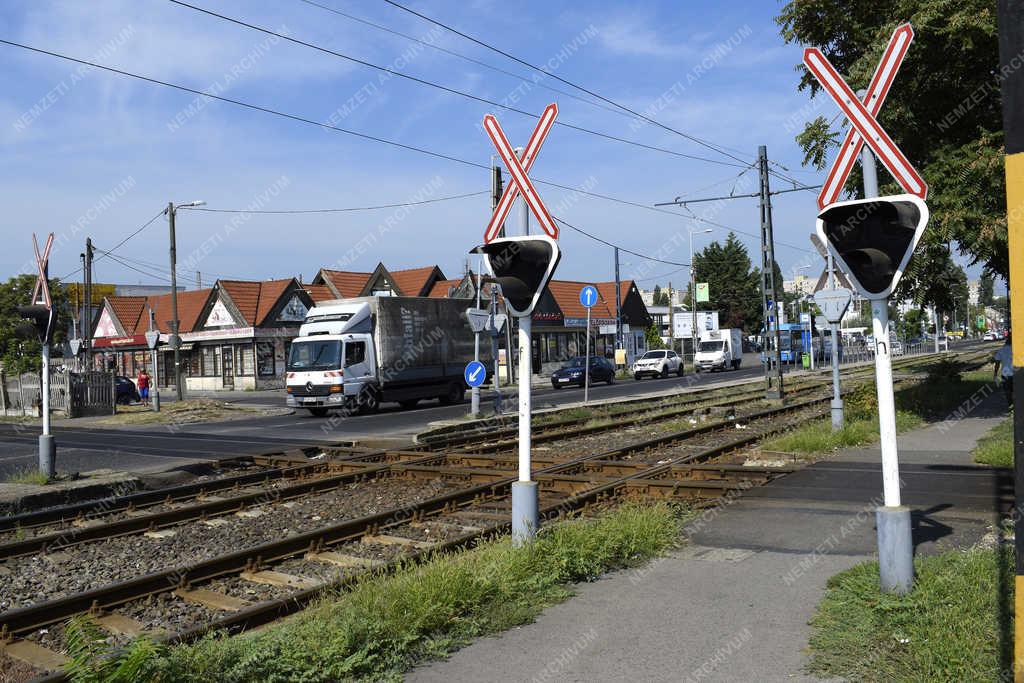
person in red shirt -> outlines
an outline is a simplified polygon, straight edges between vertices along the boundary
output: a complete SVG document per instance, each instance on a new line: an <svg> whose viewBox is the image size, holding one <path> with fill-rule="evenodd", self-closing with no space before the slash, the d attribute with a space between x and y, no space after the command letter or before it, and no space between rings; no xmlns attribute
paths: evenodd
<svg viewBox="0 0 1024 683"><path fill-rule="evenodd" d="M149 400L150 376L144 367L140 371L136 381L141 401L145 406L149 406Z"/></svg>

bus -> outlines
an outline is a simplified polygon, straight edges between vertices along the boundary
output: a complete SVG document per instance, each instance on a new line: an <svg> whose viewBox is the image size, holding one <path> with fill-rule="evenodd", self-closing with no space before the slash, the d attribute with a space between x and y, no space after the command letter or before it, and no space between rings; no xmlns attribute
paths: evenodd
<svg viewBox="0 0 1024 683"><path fill-rule="evenodd" d="M801 354L809 349L804 348L803 334L806 330L806 325L799 323L784 323L779 326L780 358L781 363L797 363L801 358ZM761 363L768 362L767 348L761 352ZM815 352L820 355L820 344L814 343ZM774 328L768 333L769 340L774 338Z"/></svg>

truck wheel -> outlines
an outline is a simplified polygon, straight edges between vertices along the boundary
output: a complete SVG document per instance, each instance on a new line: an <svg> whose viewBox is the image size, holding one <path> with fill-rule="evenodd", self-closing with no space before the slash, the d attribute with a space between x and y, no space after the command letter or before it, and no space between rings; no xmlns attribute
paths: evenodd
<svg viewBox="0 0 1024 683"><path fill-rule="evenodd" d="M441 405L451 405L461 403L464 399L465 391L464 387L454 382L449 385L447 393L440 398Z"/></svg>
<svg viewBox="0 0 1024 683"><path fill-rule="evenodd" d="M379 398L377 392L372 389L365 389L360 396L358 403L359 407L359 412L363 414L371 414L375 413L379 410L380 404Z"/></svg>
<svg viewBox="0 0 1024 683"><path fill-rule="evenodd" d="M740 366L740 361L738 360L734 360L732 364L733 370L739 370Z"/></svg>
<svg viewBox="0 0 1024 683"><path fill-rule="evenodd" d="M328 414L328 408L310 408L308 409L312 416L321 418L324 417Z"/></svg>
<svg viewBox="0 0 1024 683"><path fill-rule="evenodd" d="M407 399L409 400L399 401L399 405L404 409L410 409L414 408L418 405L419 399Z"/></svg>

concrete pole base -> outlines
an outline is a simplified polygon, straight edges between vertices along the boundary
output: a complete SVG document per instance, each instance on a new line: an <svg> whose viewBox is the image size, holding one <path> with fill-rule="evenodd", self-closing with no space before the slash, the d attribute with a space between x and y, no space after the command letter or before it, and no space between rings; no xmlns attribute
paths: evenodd
<svg viewBox="0 0 1024 683"><path fill-rule="evenodd" d="M831 422L833 431L841 431L844 426L844 403L842 399L833 399L831 402Z"/></svg>
<svg viewBox="0 0 1024 683"><path fill-rule="evenodd" d="M41 472L51 479L52 479L55 473L55 466L56 444L52 435L44 435L39 435L39 468Z"/></svg>
<svg viewBox="0 0 1024 683"><path fill-rule="evenodd" d="M882 507L876 508L876 517L880 572L880 585L883 592L905 595L913 588L913 547L910 509L906 506L892 507Z"/></svg>
<svg viewBox="0 0 1024 683"><path fill-rule="evenodd" d="M538 490L536 482L517 481L512 484L512 538L514 547L520 547L533 541L539 528L538 497Z"/></svg>
<svg viewBox="0 0 1024 683"><path fill-rule="evenodd" d="M160 412L160 396L159 392L154 392L152 396L152 404L154 412Z"/></svg>

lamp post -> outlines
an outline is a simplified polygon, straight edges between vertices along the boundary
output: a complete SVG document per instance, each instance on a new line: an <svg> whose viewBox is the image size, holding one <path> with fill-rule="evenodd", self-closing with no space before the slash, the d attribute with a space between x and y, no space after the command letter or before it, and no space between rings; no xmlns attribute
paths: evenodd
<svg viewBox="0 0 1024 683"><path fill-rule="evenodd" d="M696 288L695 271L693 263L693 236L696 232L701 234L712 233L711 229L696 230L692 226L689 230L689 253L690 275L691 303L691 333L694 364L697 345L697 320L696 299L695 286Z"/></svg>
<svg viewBox="0 0 1024 683"><path fill-rule="evenodd" d="M172 314L170 342L173 348L175 384L177 400L182 400L184 396L184 384L182 378L180 364L180 357L179 316L177 302L176 271L176 245L175 222L177 210L181 208L192 208L205 205L205 201L198 200L185 204L180 204L176 206L173 202L169 203L165 213L168 217L169 223L169 248Z"/></svg>

